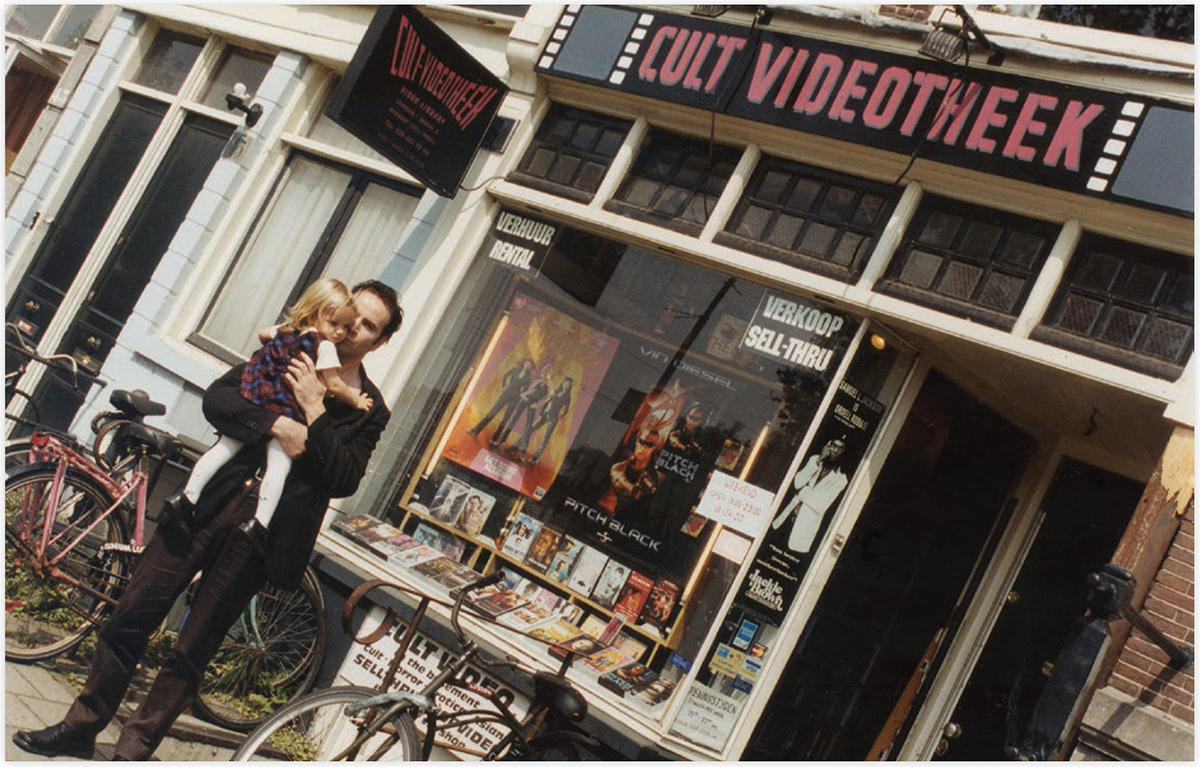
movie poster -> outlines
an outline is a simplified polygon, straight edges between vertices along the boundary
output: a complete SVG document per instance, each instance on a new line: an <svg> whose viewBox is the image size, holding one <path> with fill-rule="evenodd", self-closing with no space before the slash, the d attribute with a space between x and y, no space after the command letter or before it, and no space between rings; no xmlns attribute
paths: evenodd
<svg viewBox="0 0 1200 767"><path fill-rule="evenodd" d="M542 499L557 473L617 349L617 340L520 292L514 296L504 320L499 324L494 341L447 441L443 456L536 500Z"/></svg>
<svg viewBox="0 0 1200 767"><path fill-rule="evenodd" d="M616 401L616 407L592 409L556 485L571 533L633 569L685 582L706 543L706 521L693 513L714 468L734 473L743 468L762 426L771 420L778 407L766 386L724 368L684 357L670 368L671 355L662 348L637 339L621 351L621 393L605 390L606 399Z"/></svg>
<svg viewBox="0 0 1200 767"><path fill-rule="evenodd" d="M813 552L824 533L881 420L884 409L882 404L859 390L846 380L840 385L806 455L788 481L782 504L776 508L742 589L741 600L767 617L773 625L779 625L788 608L813 557Z"/></svg>

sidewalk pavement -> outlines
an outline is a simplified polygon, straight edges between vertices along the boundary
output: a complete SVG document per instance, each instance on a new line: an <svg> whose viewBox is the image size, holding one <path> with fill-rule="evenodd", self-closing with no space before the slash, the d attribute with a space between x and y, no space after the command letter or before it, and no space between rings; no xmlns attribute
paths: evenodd
<svg viewBox="0 0 1200 767"><path fill-rule="evenodd" d="M4 736L6 761L49 761L49 758L27 753L11 742L16 730L39 729L61 721L78 691L78 685L87 669L80 668L78 677L63 672L65 665L60 661L47 664L24 665L5 662L5 717ZM153 761L227 761L243 736L205 723L186 715L179 719L153 757ZM97 737L94 761L108 761L112 759L121 723L132 712L128 705L123 705L118 717Z"/></svg>

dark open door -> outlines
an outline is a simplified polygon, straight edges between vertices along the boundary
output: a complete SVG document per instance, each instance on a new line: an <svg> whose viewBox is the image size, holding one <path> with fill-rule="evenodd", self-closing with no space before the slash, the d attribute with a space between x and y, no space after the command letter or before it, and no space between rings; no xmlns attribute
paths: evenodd
<svg viewBox="0 0 1200 767"><path fill-rule="evenodd" d="M958 760L1004 760L1006 747L1019 745L1038 699L1072 623L1085 612L1086 576L1108 563L1145 488L1142 484L1066 458L1062 463L1042 505L1044 521L951 719L959 736L945 740L938 750L943 758Z"/></svg>
<svg viewBox="0 0 1200 767"><path fill-rule="evenodd" d="M949 640L958 615L1011 510L1010 492L1030 454L1032 440L946 379L932 372L924 385L820 597L812 615L762 715L743 758L761 760L861 760L888 743L877 744L895 714L905 715L907 698L920 681L924 662Z"/></svg>

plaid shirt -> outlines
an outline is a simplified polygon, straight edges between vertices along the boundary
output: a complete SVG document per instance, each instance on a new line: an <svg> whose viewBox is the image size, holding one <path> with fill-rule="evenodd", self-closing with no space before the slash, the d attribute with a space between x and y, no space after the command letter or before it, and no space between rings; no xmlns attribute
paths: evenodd
<svg viewBox="0 0 1200 767"><path fill-rule="evenodd" d="M242 373L240 391L241 395L254 404L293 419L300 420L298 406L290 390L283 381L291 359L301 352L307 353L311 358L316 359L316 351L320 338L316 330L310 328L301 332L281 329L274 338L251 356Z"/></svg>

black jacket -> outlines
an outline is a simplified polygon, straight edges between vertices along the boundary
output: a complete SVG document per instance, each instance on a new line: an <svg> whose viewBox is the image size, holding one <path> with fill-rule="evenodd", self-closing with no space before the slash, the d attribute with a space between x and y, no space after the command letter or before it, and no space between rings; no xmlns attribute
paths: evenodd
<svg viewBox="0 0 1200 767"><path fill-rule="evenodd" d="M358 410L328 395L325 400L326 412L309 425L306 452L293 462L278 508L267 534L266 579L282 588L295 588L301 581L330 499L355 494L373 451L391 415L378 389L360 368L363 389L375 403L369 411ZM245 447L208 482L196 506L195 524L203 526L228 503L244 481L265 465L265 446L277 414L249 403L238 392L243 365L236 365L210 385L203 397L204 416L221 433L243 442Z"/></svg>

